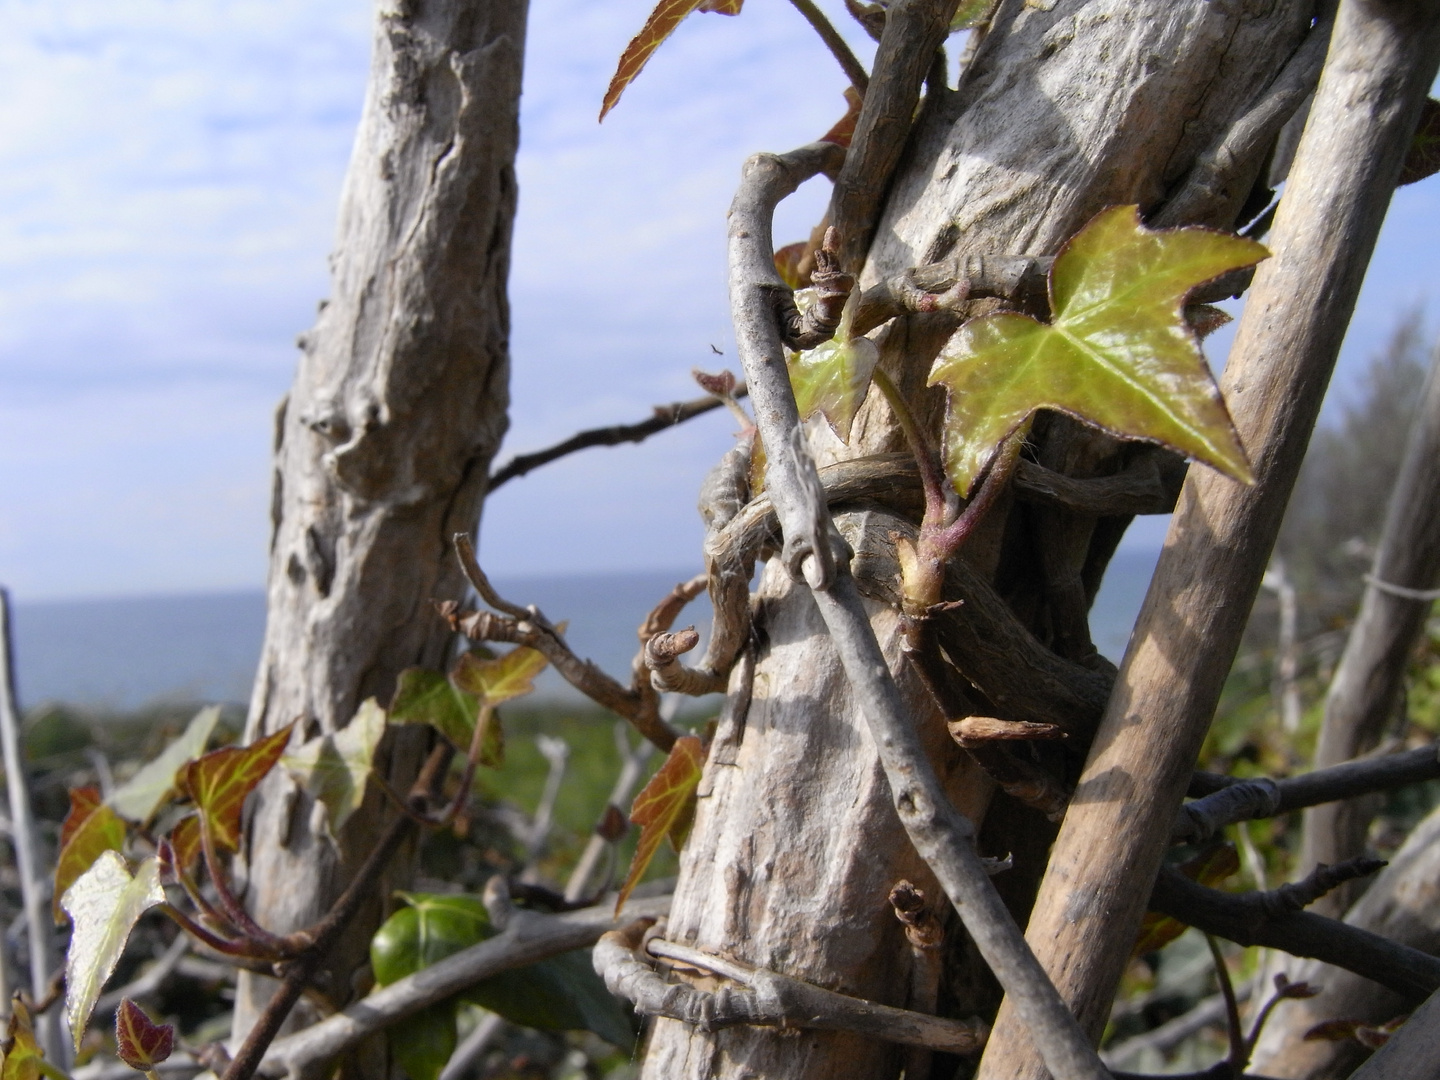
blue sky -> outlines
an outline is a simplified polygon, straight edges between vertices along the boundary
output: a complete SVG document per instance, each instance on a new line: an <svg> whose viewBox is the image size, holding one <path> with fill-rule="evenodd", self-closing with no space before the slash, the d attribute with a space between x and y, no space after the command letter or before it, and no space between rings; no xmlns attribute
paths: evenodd
<svg viewBox="0 0 1440 1080"><path fill-rule="evenodd" d="M24 600L259 587L265 574L271 412L294 372L294 343L326 293L325 259L367 72L371 11L368 0L0 0L0 580ZM616 57L647 14L645 1L533 0L522 123L521 194L512 287L515 371L509 453L541 446L583 427L641 418L652 404L693 396L690 368L734 361L724 300L724 215L742 158L759 149L787 149L823 132L841 111L842 79L807 27L784 0L751 0L742 17L693 16L659 53L602 127L594 119ZM488 506L481 542L486 565L503 574L698 566L700 529L693 507L699 477L728 445L732 421L717 414L637 448L592 451L508 485ZM1399 192L1344 355L1339 391L1404 310L1419 301L1440 312L1440 184L1434 179ZM776 239L801 239L826 195L817 183L782 207ZM1134 542L1156 542L1156 524Z"/></svg>

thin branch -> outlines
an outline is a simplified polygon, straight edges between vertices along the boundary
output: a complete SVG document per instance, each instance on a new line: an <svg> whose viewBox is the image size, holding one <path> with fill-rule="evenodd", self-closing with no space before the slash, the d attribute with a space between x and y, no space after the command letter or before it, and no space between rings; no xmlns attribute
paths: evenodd
<svg viewBox="0 0 1440 1080"><path fill-rule="evenodd" d="M1223 997L1218 993L1204 999L1188 1011L1147 1032L1114 1044L1101 1053L1103 1060L1113 1068L1134 1059L1147 1050L1155 1050L1166 1057L1184 1041L1206 1028L1224 1021L1227 1007ZM1248 983L1237 989L1237 999L1242 1002L1248 999L1251 989Z"/></svg>
<svg viewBox="0 0 1440 1080"><path fill-rule="evenodd" d="M603 935L594 949L594 966L611 992L632 1002L641 1014L674 1018L708 1031L741 1024L853 1032L907 1045L922 1046L958 1054L973 1054L983 1046L987 1028L981 1019L962 1021L935 1017L886 1006L828 991L762 968L756 968L671 942L653 938L647 945L653 955L723 976L739 986L724 986L713 992L697 989L683 982L669 982L638 952L648 923L642 920Z"/></svg>
<svg viewBox="0 0 1440 1080"><path fill-rule="evenodd" d="M1201 930L1246 946L1257 945L1279 949L1295 956L1314 958L1366 977L1415 1002L1440 988L1440 959L1337 920L1298 909L1312 900L1337 876L1344 878L1352 870L1366 870L1353 864L1320 869L1306 881L1271 891L1234 894L1207 888L1169 868L1162 869L1150 898L1150 908ZM1370 873L1378 863L1369 860Z"/></svg>
<svg viewBox="0 0 1440 1080"><path fill-rule="evenodd" d="M1302 43L1255 105L1245 112L1197 159L1180 188L1155 215L1154 224L1161 227L1183 225L1202 220L1218 205L1230 201L1229 186L1239 180L1248 183L1248 169L1266 152L1290 118L1314 89L1320 78L1334 23L1333 15L1312 26Z"/></svg>
<svg viewBox="0 0 1440 1080"><path fill-rule="evenodd" d="M585 430L545 449L513 457L493 473L488 482L487 493L491 494L505 483L570 454L589 448L642 442L650 436L722 407L726 403L718 396L708 395L701 398L654 407L652 416L644 421ZM734 387L733 396L737 398L745 396L747 391L743 383Z"/></svg>
<svg viewBox="0 0 1440 1080"><path fill-rule="evenodd" d="M897 918L904 925L911 958L910 985L906 1006L909 1011L933 1015L937 1008L939 988L943 970L944 927L932 906L927 903L925 893L907 880L901 880L892 888L889 899ZM906 1054L905 1075L912 1078L929 1077L933 1058L929 1048L914 1047Z"/></svg>
<svg viewBox="0 0 1440 1080"><path fill-rule="evenodd" d="M963 252L942 261L909 269L865 290L855 320L855 332L864 333L901 314L949 311L961 316L970 301L982 298L1000 298L1023 310L1043 314L1048 306L1046 291L1049 272L1054 262L1053 256L1009 255Z"/></svg>
<svg viewBox="0 0 1440 1080"><path fill-rule="evenodd" d="M1210 934L1205 934L1204 938L1210 951L1225 1007L1227 1035L1229 1046L1229 1061L1234 1070L1242 1070L1249 1059L1239 1011L1239 1004L1225 959L1216 938Z"/></svg>
<svg viewBox="0 0 1440 1080"><path fill-rule="evenodd" d="M605 835L606 822L613 817L612 812L621 814L618 824L626 824L621 807L628 803L641 777L654 748L650 742L643 740L634 748L630 748L625 724L617 724L616 739L621 751L622 767L609 796L605 811L594 829L585 849L567 881L564 895L567 902L577 902L585 895L596 866L604 851L612 849L613 841ZM671 698L661 705L662 719L671 720L679 704L679 698Z"/></svg>
<svg viewBox="0 0 1440 1080"><path fill-rule="evenodd" d="M811 0L791 0L792 4L815 30L836 60L856 91L863 96L868 89L870 78L863 66L829 20Z"/></svg>
<svg viewBox="0 0 1440 1080"><path fill-rule="evenodd" d="M1022 501L1059 507L1093 517L1161 514L1173 511L1186 471L1185 462L1170 451L1155 448L1141 455L1120 472L1110 476L1081 479L1069 477L1022 458L1018 463L1011 485L1016 498Z"/></svg>
<svg viewBox="0 0 1440 1080"><path fill-rule="evenodd" d="M1301 809L1440 778L1440 743L1418 749L1340 764L1277 781L1264 778L1235 781L1228 778L1215 778L1230 782L1219 790L1182 806L1172 833L1172 841L1207 839L1222 827L1242 821L1279 815Z"/></svg>
<svg viewBox="0 0 1440 1080"><path fill-rule="evenodd" d="M658 633L647 642L644 649L645 663L650 672L652 684L657 691L678 693L690 696L700 696L724 691L727 681L726 676L684 666L678 658L698 646L699 636L693 625L675 633Z"/></svg>
<svg viewBox="0 0 1440 1080"><path fill-rule="evenodd" d="M368 1037L428 1006L446 999L494 975L579 948L589 947L606 931L616 926L612 903L555 915L522 910L515 911L502 932L370 994L345 1010L295 1034L274 1041L260 1066L260 1074L267 1077L298 1075L307 1068L335 1058ZM671 897L629 900L626 911L656 917L668 911Z"/></svg>
<svg viewBox="0 0 1440 1080"><path fill-rule="evenodd" d="M784 532L783 565L808 583L859 705L870 726L898 815L919 856L930 866L1029 1031L1056 1080L1109 1080L1098 1057L1031 951L989 879L974 846L975 826L950 803L930 764L881 651L849 569L849 550L835 529L814 464L805 449L769 293L774 279L772 217L775 205L823 165L833 151L814 144L786 156L760 155L747 161L729 218L730 298L736 338L768 458L767 486ZM890 7L876 71L888 54L898 61L889 45L897 29L923 38L929 27L906 25L927 8L902 2ZM864 230L855 249L862 252L868 240L869 211L856 213L864 201L840 201L838 218ZM877 78L860 119L863 130L879 85ZM922 75L934 46L933 42L917 64Z"/></svg>

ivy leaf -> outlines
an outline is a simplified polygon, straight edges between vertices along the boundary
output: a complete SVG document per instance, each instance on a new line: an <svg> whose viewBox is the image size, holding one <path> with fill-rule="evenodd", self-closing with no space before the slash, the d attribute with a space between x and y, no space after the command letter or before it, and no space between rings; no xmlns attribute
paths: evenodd
<svg viewBox="0 0 1440 1080"><path fill-rule="evenodd" d="M169 1058L173 1050L175 1033L172 1025L155 1023L137 1004L128 998L123 998L116 1013L116 1030L117 1056L133 1069L144 1071L151 1070Z"/></svg>
<svg viewBox="0 0 1440 1080"><path fill-rule="evenodd" d="M190 763L182 773L182 789L195 803L215 845L219 848L234 851L238 849L242 811L247 797L279 760L289 740L294 723L246 747L226 747L212 752Z"/></svg>
<svg viewBox="0 0 1440 1080"><path fill-rule="evenodd" d="M533 648L518 646L500 657L489 659L482 659L472 652L462 655L451 672L451 680L458 689L476 696L482 705L494 707L504 702L534 692L533 680L548 665L545 656Z"/></svg>
<svg viewBox="0 0 1440 1080"><path fill-rule="evenodd" d="M615 908L617 915L634 887L643 875L663 839L669 836L678 851L693 822L699 782L703 768L705 750L699 738L692 735L677 739L666 760L638 795L632 806L630 821L641 827L641 834L625 881L620 891Z"/></svg>
<svg viewBox="0 0 1440 1080"><path fill-rule="evenodd" d="M799 266L810 249L809 241L800 241L781 247L775 251L773 258L776 269L785 285L793 291L803 288L808 284L802 278Z"/></svg>
<svg viewBox="0 0 1440 1080"><path fill-rule="evenodd" d="M1053 321L1048 325L1016 312L997 313L966 322L945 344L930 373L929 385L945 385L949 396L944 437L947 472L957 492L966 496L1000 442L1027 424L1037 408L1060 410L1120 436L1157 441L1247 483L1253 478L1243 449L1181 308L1187 293L1198 284L1265 258L1268 250L1254 241L1201 228L1154 231L1142 227L1136 206L1121 206L1102 211L1063 247L1052 268L1049 285Z"/></svg>
<svg viewBox="0 0 1440 1080"><path fill-rule="evenodd" d="M481 706L480 698L473 694L457 689L449 678L439 672L414 667L401 672L389 712L390 721L397 724L414 723L429 723L462 752L468 750ZM495 768L503 763L503 731L497 717L491 716L481 750L480 763Z"/></svg>
<svg viewBox="0 0 1440 1080"><path fill-rule="evenodd" d="M52 898L52 914L57 924L65 921L59 900L74 882L92 865L102 852L122 850L127 832L126 824L110 807L102 804L99 791L91 787L70 790L70 810L62 826L61 849L57 860Z"/></svg>
<svg viewBox="0 0 1440 1080"><path fill-rule="evenodd" d="M788 370L801 420L820 413L841 441L848 444L854 419L867 394L879 355L877 346L868 337L851 337L851 326L860 295L857 289L847 301L835 338L805 352L791 355Z"/></svg>
<svg viewBox="0 0 1440 1080"><path fill-rule="evenodd" d="M325 804L331 835L337 837L344 824L363 801L375 751L386 729L386 714L374 698L364 701L350 722L338 732L324 734L303 744L292 754L282 756L281 761L299 784Z"/></svg>
<svg viewBox="0 0 1440 1080"><path fill-rule="evenodd" d="M623 1048L631 1048L634 1039L627 1012L610 996L590 964L589 951L581 949L490 977L459 996L523 1026L548 1030L588 1030ZM371 965L379 986L389 984L495 935L481 898L469 895L400 893L407 905L389 918L371 941ZM454 1036L455 998L389 1029L392 1047L412 1080L433 1080L448 1059L431 1048L449 1045Z"/></svg>
<svg viewBox="0 0 1440 1080"><path fill-rule="evenodd" d="M6 1038L0 1048L3 1053L3 1062L0 1066L0 1080L39 1080L42 1074L43 1053L35 1037L28 1007L18 993L12 998Z"/></svg>
<svg viewBox="0 0 1440 1080"><path fill-rule="evenodd" d="M114 791L107 802L121 816L141 824L148 820L170 792L178 787L177 772L191 761L202 755L222 712L218 706L210 706L199 711L191 720L182 734L165 747L160 755L144 766L126 783Z"/></svg>
<svg viewBox="0 0 1440 1080"><path fill-rule="evenodd" d="M1238 871L1241 866L1234 845L1224 843L1209 848L1175 868L1189 879L1213 888ZM1132 954L1138 957L1158 950L1178 938L1188 928L1185 924L1169 916L1147 911Z"/></svg>
<svg viewBox="0 0 1440 1080"><path fill-rule="evenodd" d="M950 33L975 28L988 23L999 0L961 0L950 24Z"/></svg>
<svg viewBox="0 0 1440 1080"><path fill-rule="evenodd" d="M169 838L176 870L187 875L193 870L203 852L199 816L195 814L184 816L173 828Z"/></svg>
<svg viewBox="0 0 1440 1080"><path fill-rule="evenodd" d="M1428 97L1423 104L1419 122L1401 169L1398 185L1405 185L1417 182L1440 171L1440 102Z"/></svg>
<svg viewBox="0 0 1440 1080"><path fill-rule="evenodd" d="M624 90L638 75L652 54L689 14L696 10L734 16L740 13L744 0L660 0L639 33L634 37L621 55L617 69L605 93L599 118L601 122L619 100Z"/></svg>
<svg viewBox="0 0 1440 1080"><path fill-rule="evenodd" d="M166 901L159 879L159 864L154 857L142 861L133 878L122 856L108 850L71 886L62 899L62 906L70 916L74 927L67 956L66 971L66 1014L77 1052L85 1032L85 1028L103 986L113 972L135 923L150 908Z"/></svg>

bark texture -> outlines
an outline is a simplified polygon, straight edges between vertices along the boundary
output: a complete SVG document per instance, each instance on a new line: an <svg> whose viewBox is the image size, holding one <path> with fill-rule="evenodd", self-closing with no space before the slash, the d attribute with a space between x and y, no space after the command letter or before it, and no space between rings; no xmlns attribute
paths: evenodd
<svg viewBox="0 0 1440 1080"><path fill-rule="evenodd" d="M431 598L459 597L465 587L449 545L453 532L475 528L486 477L507 422L509 314L505 290L516 201L515 170L526 0L381 0L365 108L342 198L329 297L314 328L299 339L302 353L294 385L277 418L267 631L246 734L258 738L298 719L307 734L343 728L366 697L388 701L398 672L409 666L440 666L450 637L428 606ZM250 824L244 864L247 904L262 925L282 933L314 922L368 850L382 818L379 798L350 820L337 848L325 830L323 812L280 771L265 781ZM362 962L387 889L383 889L330 961L325 991L340 1004L352 997L351 974ZM416 767L424 736L387 740L377 765L397 778ZM234 1027L242 1035L268 995L268 980L243 976Z"/></svg>
<svg viewBox="0 0 1440 1080"><path fill-rule="evenodd" d="M1296 47L1312 12L1304 0L1261 5L1207 0L1033 4L1006 0L958 91L931 93L900 162L863 276L866 286L959 252L1048 255L1107 204L1138 203L1149 212L1183 179L1190 164L1262 90ZM757 617L762 640L748 712L735 685L711 753L696 825L686 848L668 938L884 1004L905 1005L909 951L885 896L901 875L932 889L899 824L866 726L857 712L808 590L791 584L771 565ZM970 568L999 592L1043 642L1069 658L1102 668L1084 627L1086 608L1128 517L1098 518L1006 500L966 550ZM707 1034L672 1021L658 1021L643 1067L646 1078L892 1077L903 1058L880 1044L837 1033L785 1033L740 1029ZM960 810L980 821L994 784L944 738L942 718L911 672L899 668L897 619L889 605L875 601L873 619L937 769ZM934 425L944 398L922 384L952 324L913 314L883 330L882 362L923 419ZM1016 853L1019 865L995 880L1023 918L1053 826L1007 801L999 834L981 843L985 854ZM1134 451L1058 418L1037 430L1041 464L1074 477L1118 473ZM876 393L857 419L850 447L812 428L811 446L819 463L905 448L892 417ZM884 515L872 512L868 531L850 514L839 518L856 551L856 582L876 598L893 589L893 561L886 567ZM954 980L941 993L957 1014L995 1005L993 985L982 977ZM1233 225L1238 202L1207 206L1204 221ZM1054 538L1057 556L1044 564L1036 556ZM965 953L963 934L956 928L955 953ZM986 715L1008 716L985 702Z"/></svg>
<svg viewBox="0 0 1440 1080"><path fill-rule="evenodd" d="M1395 717L1404 693L1406 667L1433 603L1387 591L1385 585L1424 592L1440 583L1440 438L1440 355L1436 356L1407 444L1405 458L1388 506L1386 522L1359 613L1327 694L1324 718L1315 757L1316 768L1337 764L1376 748ZM1320 862L1334 864L1362 853L1375 799L1325 804L1305 812L1301 872ZM1344 886L1317 903L1319 913L1337 916L1345 911L1360 889Z"/></svg>

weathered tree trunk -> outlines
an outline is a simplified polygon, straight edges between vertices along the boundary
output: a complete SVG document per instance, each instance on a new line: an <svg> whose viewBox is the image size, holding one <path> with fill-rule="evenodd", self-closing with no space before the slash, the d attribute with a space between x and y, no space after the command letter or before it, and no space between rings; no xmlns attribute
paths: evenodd
<svg viewBox="0 0 1440 1080"><path fill-rule="evenodd" d="M1005 0L957 92L931 92L891 190L862 281L866 284L955 252L1048 255L1107 205L1133 203L1153 211L1202 152L1261 91L1292 52L1312 14L1307 0L1260 5L1204 0L1039 4ZM748 708L733 687L728 709L740 716L732 739L716 738L695 827L685 850L669 937L888 1005L906 1004L905 944L885 896L899 875L928 883L890 804L874 749L806 589L793 587L774 565L767 572L759 620L763 642ZM995 510L964 556L974 571L995 586L1040 640L1078 665L1100 666L1085 626L1085 610L1127 519L1102 519L1008 502ZM903 1058L889 1049L841 1034L734 1029L711 1035L662 1019L654 1027L643 1074L651 1080L712 1077L875 1078L897 1075ZM1023 919L1054 826L1002 795L982 841L988 854L1016 853L1017 867L996 880ZM885 334L881 362L933 431L944 398L923 383L947 331L924 315L900 319ZM940 716L914 679L901 670L901 685L958 807L981 818L994 785L945 738ZM1129 450L1059 417L1037 428L1041 462L1071 475L1105 475L1119 469ZM884 556L885 516L876 512L840 521L857 550L856 581L874 597L895 593L893 563ZM817 429L810 440L820 462L904 448L889 410L872 394L847 448ZM1198 215L1205 223L1231 226L1261 164L1258 160ZM957 1014L995 1008L993 988L981 977L968 988L955 978L941 994ZM889 656L896 656L896 615L877 601L873 621ZM1005 716L979 687L976 704Z"/></svg>
<svg viewBox="0 0 1440 1080"><path fill-rule="evenodd" d="M307 733L341 729L368 696L388 701L398 672L409 666L439 666L450 638L429 607L430 598L458 597L465 587L451 553L450 536L476 526L490 462L507 424L509 311L505 291L516 197L515 162L526 0L381 0L365 109L344 190L332 271L332 291L313 330L302 336L298 375L277 420L267 631L246 734L253 739L297 720ZM287 932L314 922L368 851L382 816L377 797L347 825L336 850L317 807L279 771L265 782L250 824L244 863L247 905L266 928ZM347 1000L388 889L382 889L330 962L326 992L339 1003ZM416 767L424 734L383 745L379 767L402 779ZM242 1036L269 994L269 980L242 975L234 1032Z"/></svg>

